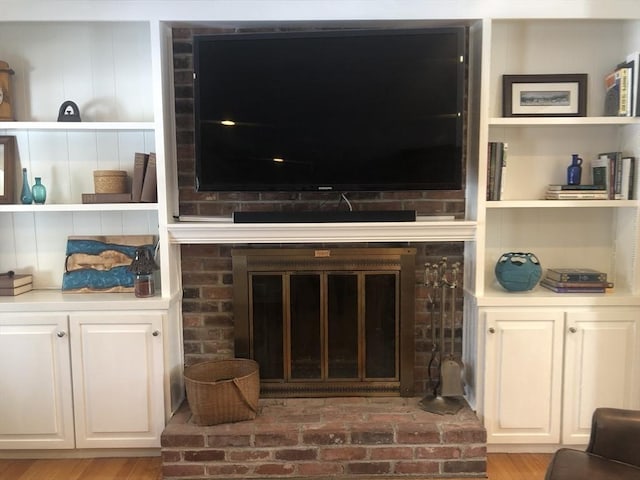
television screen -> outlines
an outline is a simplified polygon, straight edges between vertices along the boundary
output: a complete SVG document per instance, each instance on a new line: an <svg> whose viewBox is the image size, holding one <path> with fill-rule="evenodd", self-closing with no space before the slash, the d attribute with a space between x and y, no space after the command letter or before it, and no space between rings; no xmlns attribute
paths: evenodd
<svg viewBox="0 0 640 480"><path fill-rule="evenodd" d="M412 30L354 30L243 34L200 35L194 37L194 90L196 169L196 186L199 191L364 191L460 189L462 185L462 144L464 87L465 29L456 27Z"/></svg>

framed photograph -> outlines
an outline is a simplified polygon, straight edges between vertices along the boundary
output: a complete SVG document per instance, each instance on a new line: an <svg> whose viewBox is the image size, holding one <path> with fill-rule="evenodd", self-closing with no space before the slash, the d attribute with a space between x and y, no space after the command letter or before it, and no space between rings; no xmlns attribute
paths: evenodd
<svg viewBox="0 0 640 480"><path fill-rule="evenodd" d="M580 116L586 116L587 74L540 74L536 75L503 75L503 117L509 117Z"/></svg>
<svg viewBox="0 0 640 480"><path fill-rule="evenodd" d="M11 136L0 136L0 204L9 204L14 203L14 185L16 180L15 171L15 137Z"/></svg>

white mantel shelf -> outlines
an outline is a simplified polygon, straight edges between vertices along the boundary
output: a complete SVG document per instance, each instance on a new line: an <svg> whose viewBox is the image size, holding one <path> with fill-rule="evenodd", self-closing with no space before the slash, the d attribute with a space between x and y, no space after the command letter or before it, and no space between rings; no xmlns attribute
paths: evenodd
<svg viewBox="0 0 640 480"><path fill-rule="evenodd" d="M296 243L340 243L381 242L438 242L475 240L476 222L459 220L443 221L388 222L326 223L268 223L236 224L230 220L215 222L179 222L168 225L169 237L172 244L233 244L240 243L263 244Z"/></svg>

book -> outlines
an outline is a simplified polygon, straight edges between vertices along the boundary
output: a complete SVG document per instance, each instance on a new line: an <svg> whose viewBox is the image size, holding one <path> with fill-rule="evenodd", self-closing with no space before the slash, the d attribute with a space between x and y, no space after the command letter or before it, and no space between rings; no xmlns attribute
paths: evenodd
<svg viewBox="0 0 640 480"><path fill-rule="evenodd" d="M508 148L508 144L501 142L489 142L488 150L487 181L487 200L492 201L500 200L503 198L505 186L505 179L507 170L506 155Z"/></svg>
<svg viewBox="0 0 640 480"><path fill-rule="evenodd" d="M151 152L148 157L147 165L145 171L142 189L140 197L140 202L146 202L153 203L157 202L157 194L156 159L155 153Z"/></svg>
<svg viewBox="0 0 640 480"><path fill-rule="evenodd" d="M15 296L32 290L32 283L28 283L23 285L7 288L0 288L0 296Z"/></svg>
<svg viewBox="0 0 640 480"><path fill-rule="evenodd" d="M594 281L607 282L607 273L588 268L549 268L546 272L545 277L552 280L564 282L587 281Z"/></svg>
<svg viewBox="0 0 640 480"><path fill-rule="evenodd" d="M631 116L631 98L630 98L632 86L632 69L628 64L624 63L615 68L614 70L605 76L605 97L604 112L605 116Z"/></svg>
<svg viewBox="0 0 640 480"><path fill-rule="evenodd" d="M568 281L566 282L554 280L550 278L545 276L542 280L549 285L560 288L576 288L580 287L603 288L613 288L614 284L612 282L602 281Z"/></svg>
<svg viewBox="0 0 640 480"><path fill-rule="evenodd" d="M574 185L558 184L549 184L548 187L548 191L592 191L607 192L601 185L587 184Z"/></svg>
<svg viewBox="0 0 640 480"><path fill-rule="evenodd" d="M636 51L629 53L626 57L626 62L632 68L631 95L631 116L639 116L640 112L638 108L640 104L640 99L638 94L639 90L640 82L640 51Z"/></svg>
<svg viewBox="0 0 640 480"><path fill-rule="evenodd" d="M131 201L136 202L140 202L145 173L149 156L149 154L137 152L134 155L134 164L131 191Z"/></svg>
<svg viewBox="0 0 640 480"><path fill-rule="evenodd" d="M633 191L634 187L635 165L635 157L622 157L621 162L622 167L621 168L622 183L621 186L621 199L633 199L634 195Z"/></svg>
<svg viewBox="0 0 640 480"><path fill-rule="evenodd" d="M576 190L572 191L547 191L545 195L545 199L550 200L605 200L609 198L609 193L605 191L601 190L587 191L579 191Z"/></svg>
<svg viewBox="0 0 640 480"><path fill-rule="evenodd" d="M591 162L592 180L592 184L599 185L603 187L603 189L609 192L611 183L610 178L610 162L607 156L598 156L597 158L592 160Z"/></svg>
<svg viewBox="0 0 640 480"><path fill-rule="evenodd" d="M621 199L622 181L622 164L621 160L622 156L622 152L604 152L598 154L598 158L607 163L608 167L607 171L608 177L608 189L610 199Z"/></svg>
<svg viewBox="0 0 640 480"><path fill-rule="evenodd" d="M107 203L130 203L132 200L132 194L128 193L82 193L82 204Z"/></svg>
<svg viewBox="0 0 640 480"><path fill-rule="evenodd" d="M0 274L0 288L13 288L22 286L28 284L32 283L32 274L11 274L14 272L7 272L9 273Z"/></svg>
<svg viewBox="0 0 640 480"><path fill-rule="evenodd" d="M540 283L541 286L557 293L606 293L606 287L593 287L589 286L575 287L558 287L550 284L543 279Z"/></svg>

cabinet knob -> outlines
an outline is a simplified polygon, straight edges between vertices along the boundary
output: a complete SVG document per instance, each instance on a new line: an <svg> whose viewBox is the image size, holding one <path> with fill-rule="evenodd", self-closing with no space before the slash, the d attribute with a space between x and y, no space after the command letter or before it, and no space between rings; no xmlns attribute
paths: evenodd
<svg viewBox="0 0 640 480"><path fill-rule="evenodd" d="M66 332L64 331L60 331L56 332L56 334L59 338L63 338L66 334Z"/></svg>
<svg viewBox="0 0 640 480"><path fill-rule="evenodd" d="M570 333L575 333L577 332L577 328L573 327L570 327L569 330Z"/></svg>
<svg viewBox="0 0 640 480"><path fill-rule="evenodd" d="M155 338L156 337L160 335L160 331L158 330L156 330L152 332L152 334Z"/></svg>
<svg viewBox="0 0 640 480"><path fill-rule="evenodd" d="M491 327L488 330L488 331L490 334L494 334L495 332L495 328Z"/></svg>

